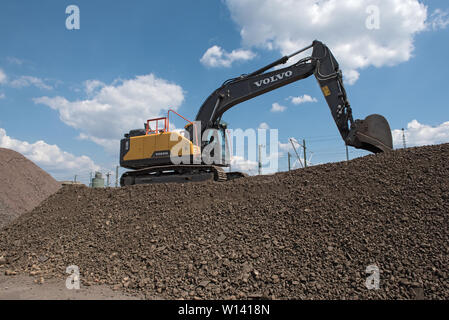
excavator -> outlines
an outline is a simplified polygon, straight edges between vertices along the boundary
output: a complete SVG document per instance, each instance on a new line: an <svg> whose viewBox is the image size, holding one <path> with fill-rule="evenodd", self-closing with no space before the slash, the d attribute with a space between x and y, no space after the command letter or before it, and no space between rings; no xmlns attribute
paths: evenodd
<svg viewBox="0 0 449 320"><path fill-rule="evenodd" d="M388 122L383 116L376 114L371 115L362 120L354 120L351 107L343 83L343 77L338 63L329 48L321 42L316 40L309 46L282 58L256 71L226 81L205 100L197 114L193 123L171 109L166 117L147 120L144 129L131 130L121 141L120 150L120 166L132 170L122 174L120 181L122 187L137 184L177 182L192 182L208 180L224 181L246 176L241 172L225 172L223 168L230 165L223 156L222 160L212 163L203 159L202 151L220 142L216 135L204 139L200 138L209 130L215 130L225 136L227 127L222 121L223 114L235 105L279 88L314 75L321 89L343 141L349 146L375 153L390 152L393 148L391 129ZM170 131L170 113L180 116L187 122L184 135L177 131ZM311 49L312 55L301 59L295 63L283 68L278 67L297 55Z"/></svg>

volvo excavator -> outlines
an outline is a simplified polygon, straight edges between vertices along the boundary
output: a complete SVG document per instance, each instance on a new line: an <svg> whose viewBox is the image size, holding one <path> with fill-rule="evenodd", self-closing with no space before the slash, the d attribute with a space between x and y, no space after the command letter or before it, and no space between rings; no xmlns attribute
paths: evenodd
<svg viewBox="0 0 449 320"><path fill-rule="evenodd" d="M314 41L311 45L292 54L284 57L256 71L226 81L208 97L199 110L193 123L185 119L188 123L185 128L185 136L176 131L170 132L170 113L180 115L170 109L167 117L148 120L144 129L131 130L121 141L120 152L120 166L132 170L123 174L120 180L121 186L151 183L201 181L211 179L223 181L244 176L241 172L225 172L223 168L230 165L225 159L211 163L203 158L202 150L218 143L216 136L206 139L201 138L209 130L216 130L225 136L226 126L221 120L224 113L235 105L292 83L314 75L321 89L342 138L346 145L376 153L389 152L393 147L391 130L387 120L379 114L370 115L363 120L354 120L351 107L343 83L343 77L338 63L328 47L319 41ZM293 57L312 48L312 55L302 59L292 65L270 71L269 70L284 64Z"/></svg>

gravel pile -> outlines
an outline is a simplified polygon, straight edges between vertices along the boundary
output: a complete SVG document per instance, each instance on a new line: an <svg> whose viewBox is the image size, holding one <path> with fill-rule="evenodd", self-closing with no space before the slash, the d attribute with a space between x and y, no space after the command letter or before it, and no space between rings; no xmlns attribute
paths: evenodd
<svg viewBox="0 0 449 320"><path fill-rule="evenodd" d="M5 256L0 272L30 274L37 277L66 277L65 270L70 265L80 266L82 283L89 285L97 283L108 284L113 288L149 298L168 299L208 299L212 298L249 299L269 298L280 299L449 299L449 168L449 144L397 151L391 154L370 156L345 163L330 164L269 176L253 177L221 183L163 184L99 190L70 186L51 196L32 212L23 215L0 233L0 256ZM368 290L366 286L366 268L375 264L380 270L380 290Z"/></svg>
<svg viewBox="0 0 449 320"><path fill-rule="evenodd" d="M59 190L60 184L44 171L22 155L14 151L8 149L0 148L0 228L16 218L20 215L35 208L38 204L50 195Z"/></svg>

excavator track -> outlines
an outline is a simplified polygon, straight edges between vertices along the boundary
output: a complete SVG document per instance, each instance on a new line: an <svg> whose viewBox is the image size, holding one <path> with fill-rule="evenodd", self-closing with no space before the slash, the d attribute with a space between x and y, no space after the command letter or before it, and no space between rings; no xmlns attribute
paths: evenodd
<svg viewBox="0 0 449 320"><path fill-rule="evenodd" d="M211 180L222 182L229 180L227 174L221 167L210 165L169 165L167 166L163 166L151 167L127 172L123 174L120 180L121 187L139 184L170 183L178 183L199 182Z"/></svg>

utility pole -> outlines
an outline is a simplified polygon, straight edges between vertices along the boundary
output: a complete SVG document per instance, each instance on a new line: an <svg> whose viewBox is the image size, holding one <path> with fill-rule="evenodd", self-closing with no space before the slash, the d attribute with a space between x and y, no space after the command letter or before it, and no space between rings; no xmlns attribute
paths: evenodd
<svg viewBox="0 0 449 320"><path fill-rule="evenodd" d="M289 151L288 154L288 171L291 171L291 155Z"/></svg>
<svg viewBox="0 0 449 320"><path fill-rule="evenodd" d="M304 167L299 155L297 150L294 144L294 142L292 138L291 137L290 141L294 150L298 160L300 163L302 168Z"/></svg>
<svg viewBox="0 0 449 320"><path fill-rule="evenodd" d="M306 141L307 140L303 139L303 144L304 160L304 167L307 168L307 164L306 149Z"/></svg>
<svg viewBox="0 0 449 320"><path fill-rule="evenodd" d="M406 129L402 128L402 133L403 143L403 147L404 149L408 148L406 146L406 141L405 130Z"/></svg>
<svg viewBox="0 0 449 320"><path fill-rule="evenodd" d="M77 175L75 175L74 178L74 183L78 182L77 181Z"/></svg>
<svg viewBox="0 0 449 320"><path fill-rule="evenodd" d="M258 174L261 175L262 173L262 162L261 155L262 157L261 151L262 145L258 145Z"/></svg>
<svg viewBox="0 0 449 320"><path fill-rule="evenodd" d="M115 187L118 188L118 178L119 170L119 166L116 166L116 178Z"/></svg>
<svg viewBox="0 0 449 320"><path fill-rule="evenodd" d="M107 187L109 187L110 183L110 179L111 173L108 172L106 175L107 177Z"/></svg>
<svg viewBox="0 0 449 320"><path fill-rule="evenodd" d="M345 145L346 149L346 160L349 161L349 156L348 145L347 144Z"/></svg>

